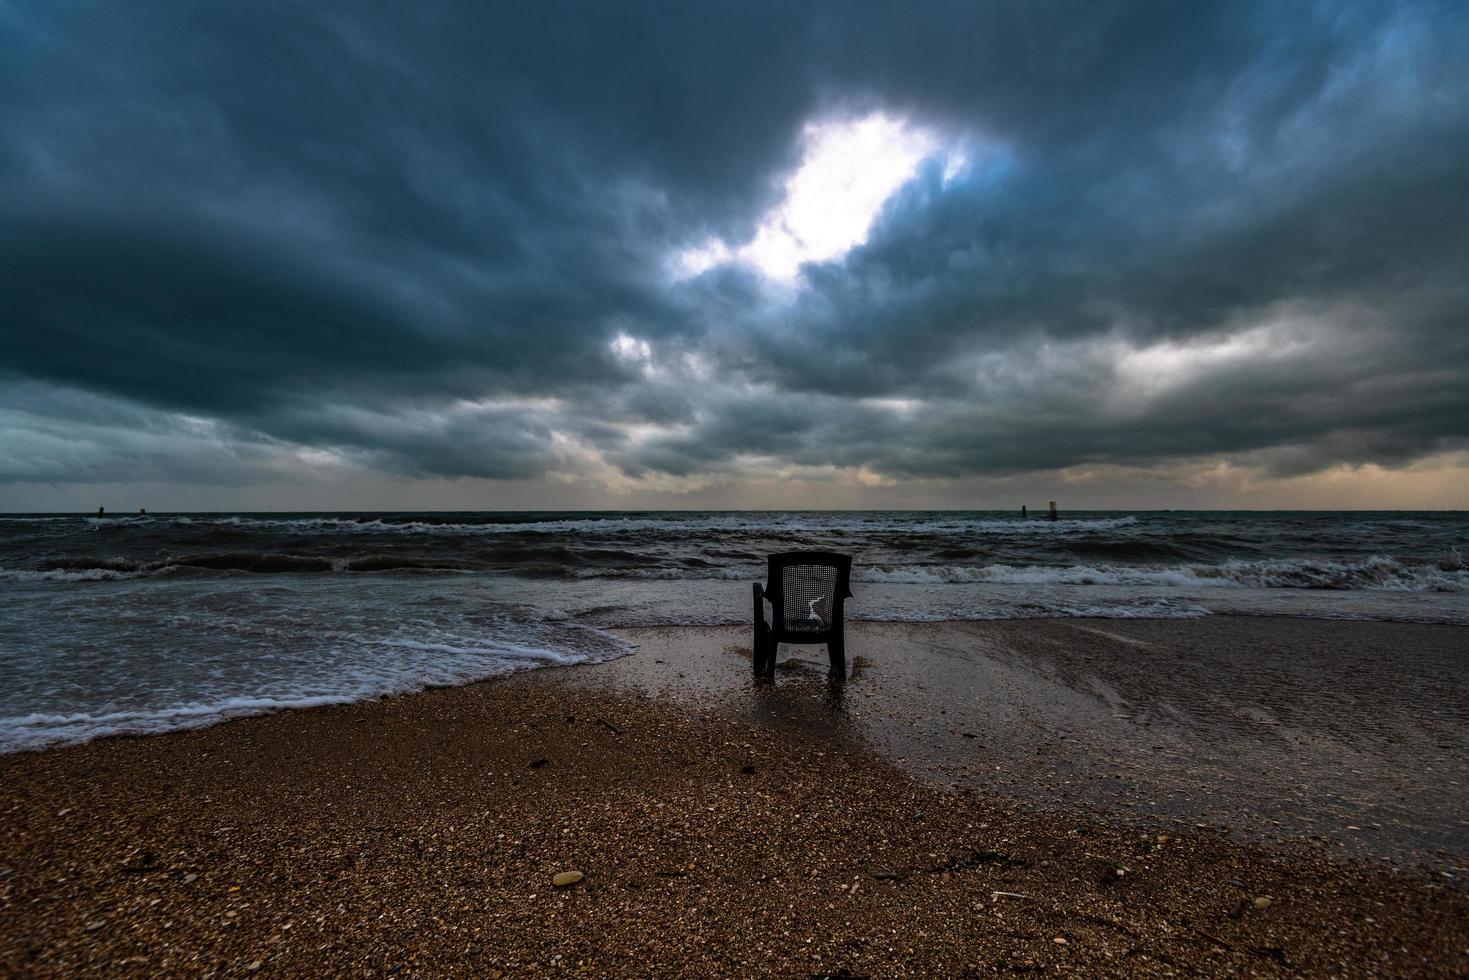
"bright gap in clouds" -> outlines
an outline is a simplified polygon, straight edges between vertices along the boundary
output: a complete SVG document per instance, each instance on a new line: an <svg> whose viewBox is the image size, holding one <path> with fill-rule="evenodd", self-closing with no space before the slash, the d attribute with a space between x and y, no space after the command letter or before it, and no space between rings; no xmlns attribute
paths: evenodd
<svg viewBox="0 0 1469 980"><path fill-rule="evenodd" d="M679 253L676 263L682 276L693 276L735 259L750 264L771 280L791 281L804 263L830 260L865 242L872 223L885 201L916 174L920 163L942 151L945 155L944 181L952 180L967 164L967 157L956 147L948 147L933 133L878 113L856 120L807 124L802 133L803 157L799 168L785 180L785 200L764 216L752 241L734 249L718 238Z"/></svg>

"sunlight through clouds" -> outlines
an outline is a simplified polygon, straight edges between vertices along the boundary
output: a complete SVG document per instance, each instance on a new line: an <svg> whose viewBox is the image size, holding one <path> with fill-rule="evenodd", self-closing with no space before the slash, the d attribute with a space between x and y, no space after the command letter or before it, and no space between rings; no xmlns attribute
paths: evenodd
<svg viewBox="0 0 1469 980"><path fill-rule="evenodd" d="M275 6L244 15L231 4L4 4L16 69L0 76L0 497L10 509L97 509L104 485L149 484L118 497L195 509L342 506L326 489L336 479L359 507L604 506L607 492L622 506L963 506L1069 480L1066 505L1214 504L1340 500L1352 473L1382 489L1377 506L1465 505L1464 451L1469 448L1469 67L1469 22L1447 4L1307 3L952 5L917 16L903 4L570 5L576 16L551 16L539 5L458 4L426 16L415 5Z"/></svg>
<svg viewBox="0 0 1469 980"><path fill-rule="evenodd" d="M619 332L612 340L609 345L614 355L621 361L649 366L652 360L652 348L648 341L632 337L624 332Z"/></svg>
<svg viewBox="0 0 1469 980"><path fill-rule="evenodd" d="M752 241L736 248L717 238L679 253L676 264L683 276L696 276L716 266L737 260L753 266L769 279L781 282L793 281L804 263L834 260L864 242L883 204L916 174L923 160L942 155L944 183L953 180L968 164L968 156L956 145L948 145L936 134L879 112L858 119L807 124L802 132L803 158L800 167L784 180L785 196L779 205L764 216Z"/></svg>

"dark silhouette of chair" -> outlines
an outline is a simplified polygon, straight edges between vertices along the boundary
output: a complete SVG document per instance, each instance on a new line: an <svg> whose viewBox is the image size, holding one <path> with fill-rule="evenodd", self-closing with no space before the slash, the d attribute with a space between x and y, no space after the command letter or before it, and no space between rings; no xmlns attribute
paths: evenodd
<svg viewBox="0 0 1469 980"><path fill-rule="evenodd" d="M756 676L773 677L778 643L827 644L832 672L843 674L845 669L843 602L852 595L849 586L852 557L829 552L791 552L768 556L767 585L754 584L754 671ZM762 600L771 603L772 621L766 621Z"/></svg>

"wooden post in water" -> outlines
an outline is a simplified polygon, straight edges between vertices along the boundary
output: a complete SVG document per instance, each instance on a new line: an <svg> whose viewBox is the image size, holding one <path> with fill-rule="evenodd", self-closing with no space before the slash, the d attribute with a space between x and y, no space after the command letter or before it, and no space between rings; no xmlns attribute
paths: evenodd
<svg viewBox="0 0 1469 980"><path fill-rule="evenodd" d="M1050 515L1050 520L1054 521L1058 520L1056 505L1056 501L1050 501L1049 505Z"/></svg>
<svg viewBox="0 0 1469 980"><path fill-rule="evenodd" d="M1022 505L1022 519L1028 519L1028 514L1026 505Z"/></svg>

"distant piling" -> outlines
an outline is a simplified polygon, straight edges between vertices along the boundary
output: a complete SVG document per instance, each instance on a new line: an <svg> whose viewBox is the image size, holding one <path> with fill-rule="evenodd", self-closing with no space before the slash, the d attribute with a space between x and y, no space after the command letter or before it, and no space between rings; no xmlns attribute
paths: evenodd
<svg viewBox="0 0 1469 980"><path fill-rule="evenodd" d="M1022 505L1022 519L1028 519L1028 514L1026 505Z"/></svg>
<svg viewBox="0 0 1469 980"><path fill-rule="evenodd" d="M1049 512L1050 520L1054 522L1058 520L1056 501L1049 501Z"/></svg>

